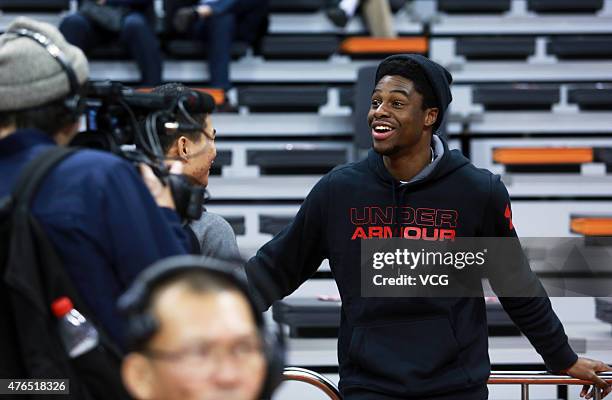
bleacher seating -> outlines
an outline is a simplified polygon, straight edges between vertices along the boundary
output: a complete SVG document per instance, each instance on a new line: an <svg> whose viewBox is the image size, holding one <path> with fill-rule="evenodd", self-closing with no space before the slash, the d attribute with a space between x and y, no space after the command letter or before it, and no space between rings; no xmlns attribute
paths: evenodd
<svg viewBox="0 0 612 400"><path fill-rule="evenodd" d="M557 37L551 38L547 45L547 52L555 56L560 59L612 59L612 36L596 37L581 36L577 37L569 36L571 37Z"/></svg>
<svg viewBox="0 0 612 400"><path fill-rule="evenodd" d="M439 0L437 3L437 10L448 13L472 14L491 13L502 13L510 10L511 4L511 0Z"/></svg>
<svg viewBox="0 0 612 400"><path fill-rule="evenodd" d="M469 60L488 59L526 59L535 53L535 38L525 37L487 37L483 38L479 37L462 37L457 39L456 44L456 54L464 57Z"/></svg>
<svg viewBox="0 0 612 400"><path fill-rule="evenodd" d="M595 86L596 87L576 87L569 90L568 97L568 102L578 104L581 110L612 110L612 87L608 86L603 86L599 87Z"/></svg>
<svg viewBox="0 0 612 400"><path fill-rule="evenodd" d="M593 13L603 8L604 0L557 0L553 1L543 0L528 0L528 9L540 13Z"/></svg>
<svg viewBox="0 0 612 400"><path fill-rule="evenodd" d="M558 87L544 86L532 86L476 86L473 90L473 102L479 104L483 104L486 110L498 110L502 109L509 110L539 110L543 109L550 110L552 105L559 102L560 95Z"/></svg>
<svg viewBox="0 0 612 400"><path fill-rule="evenodd" d="M327 87L319 85L317 86L256 86L252 87L246 86L238 90L238 103L242 106L249 107L249 111L274 111L278 112L297 111L306 111L317 112L319 108L327 102Z"/></svg>
<svg viewBox="0 0 612 400"><path fill-rule="evenodd" d="M58 12L68 10L70 6L70 0L0 0L0 11L5 12L21 12L25 13L38 12Z"/></svg>

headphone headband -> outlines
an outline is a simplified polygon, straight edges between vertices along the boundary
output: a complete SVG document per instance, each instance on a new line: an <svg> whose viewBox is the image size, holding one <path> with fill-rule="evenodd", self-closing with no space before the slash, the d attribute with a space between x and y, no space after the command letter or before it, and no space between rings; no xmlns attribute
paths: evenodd
<svg viewBox="0 0 612 400"><path fill-rule="evenodd" d="M144 312L149 301L154 287L164 281L181 273L192 271L199 271L219 276L226 279L246 297L253 312L258 326L263 325L263 318L252 298L246 281L246 277L241 268L238 264L204 256L181 255L171 257L158 261L145 270L137 277L132 285L120 298L118 302L119 309L126 314Z"/></svg>

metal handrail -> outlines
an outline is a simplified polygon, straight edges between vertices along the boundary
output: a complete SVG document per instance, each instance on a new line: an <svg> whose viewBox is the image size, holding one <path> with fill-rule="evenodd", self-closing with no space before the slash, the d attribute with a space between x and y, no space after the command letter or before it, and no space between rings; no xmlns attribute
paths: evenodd
<svg viewBox="0 0 612 400"><path fill-rule="evenodd" d="M554 375L547 372L537 371L492 371L487 383L491 385L516 384L521 385L521 400L529 400L529 385L594 385L591 381L577 379L566 375ZM283 375L285 381L300 381L314 386L320 389L332 400L341 400L340 392L332 382L319 373L304 368L292 367L288 367L284 369ZM607 382L612 384L612 373L606 372L598 375ZM599 400L601 397L599 391L596 389L594 399Z"/></svg>
<svg viewBox="0 0 612 400"><path fill-rule="evenodd" d="M578 379L565 375L554 375L547 372L535 371L492 371L487 384L517 384L521 385L521 400L529 400L529 385L594 385L591 381ZM598 374L607 383L612 384L612 373L607 372ZM599 390L595 390L594 400L602 399Z"/></svg>
<svg viewBox="0 0 612 400"><path fill-rule="evenodd" d="M316 372L307 369L295 367L286 367L283 372L283 377L285 381L299 381L307 383L316 387L325 393L331 400L341 400L340 393L335 384L322 375Z"/></svg>

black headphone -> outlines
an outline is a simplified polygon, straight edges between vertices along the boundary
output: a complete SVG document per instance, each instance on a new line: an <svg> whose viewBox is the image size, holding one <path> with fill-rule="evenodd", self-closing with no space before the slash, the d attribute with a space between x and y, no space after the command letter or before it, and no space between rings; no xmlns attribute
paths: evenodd
<svg viewBox="0 0 612 400"><path fill-rule="evenodd" d="M79 93L79 85L76 73L70 64L64 52L46 36L38 32L23 28L11 29L5 33L28 38L32 40L44 48L58 63L66 74L69 84L69 88L70 92L64 102L65 106L75 121L84 112L85 106L85 101L81 97Z"/></svg>
<svg viewBox="0 0 612 400"><path fill-rule="evenodd" d="M159 326L157 321L147 308L154 290L159 284L181 273L189 271L201 271L219 276L227 280L246 297L253 313L263 342L267 368L266 380L260 398L269 399L274 391L282 381L282 374L285 363L285 349L280 332L273 332L267 328L263 314L258 309L249 289L244 271L240 265L209 257L183 255L170 257L155 263L139 274L131 286L118 300L118 307L127 319L126 330L131 346L143 344L155 334Z"/></svg>

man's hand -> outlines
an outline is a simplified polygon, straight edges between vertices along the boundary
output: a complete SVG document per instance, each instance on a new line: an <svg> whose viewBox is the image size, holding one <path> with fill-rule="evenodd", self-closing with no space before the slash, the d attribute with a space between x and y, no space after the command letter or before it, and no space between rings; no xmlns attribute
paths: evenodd
<svg viewBox="0 0 612 400"><path fill-rule="evenodd" d="M596 374L599 372L603 372L612 371L612 368L600 361L588 359L589 358L578 358L575 364L563 372L577 379L592 381L594 384L593 389L589 394L590 385L584 385L582 390L579 396L588 399L594 398L594 390L600 390L602 399L612 392L612 386Z"/></svg>
<svg viewBox="0 0 612 400"><path fill-rule="evenodd" d="M171 209L175 209L175 205L169 185L164 185L160 179L156 176L148 165L140 164L140 171L144 182L159 207L166 207ZM173 163L170 169L170 174L182 174L183 164L178 161Z"/></svg>
<svg viewBox="0 0 612 400"><path fill-rule="evenodd" d="M98 0L95 2L99 5L105 5L106 1L107 0Z"/></svg>

